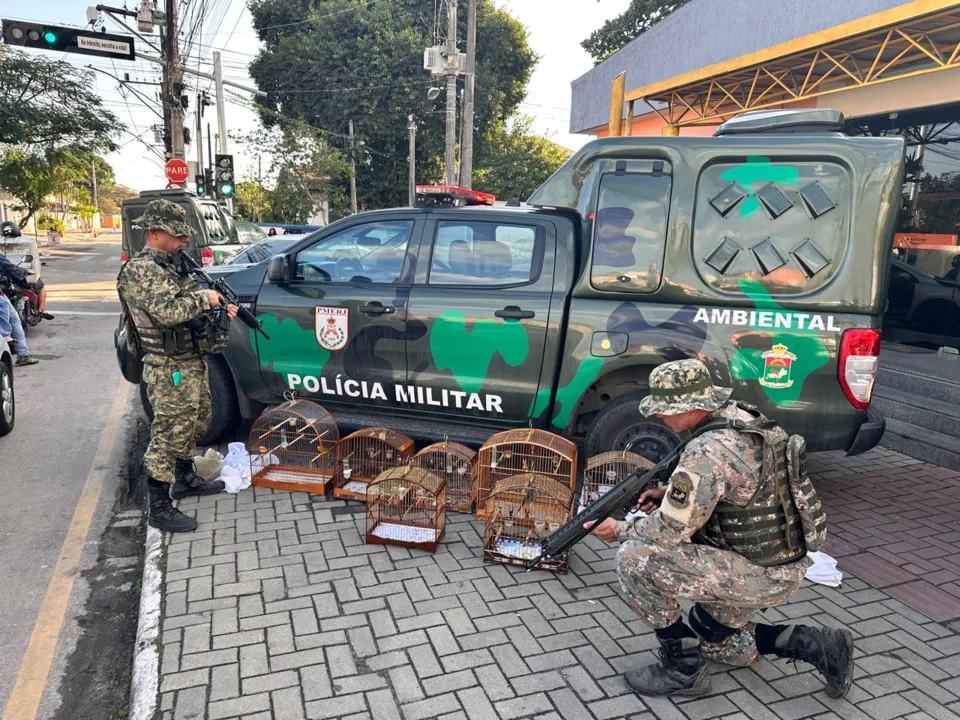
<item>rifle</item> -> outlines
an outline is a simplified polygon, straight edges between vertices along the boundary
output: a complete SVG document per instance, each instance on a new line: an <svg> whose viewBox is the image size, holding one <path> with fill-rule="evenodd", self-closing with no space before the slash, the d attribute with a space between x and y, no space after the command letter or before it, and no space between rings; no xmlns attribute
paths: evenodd
<svg viewBox="0 0 960 720"><path fill-rule="evenodd" d="M528 571L538 566L541 562L562 556L574 545L590 533L596 525L612 515L628 513L634 509L642 493L658 485L670 477L678 464L680 454L686 445L695 438L710 431L734 428L739 424L743 425L742 421L734 421L724 418L717 418L702 424L688 438L675 448L651 469L645 471L635 470L595 502L578 514L570 521L542 541L540 555L524 564ZM590 522L594 523L589 529L583 526Z"/></svg>
<svg viewBox="0 0 960 720"><path fill-rule="evenodd" d="M241 305L239 297L226 281L222 278L214 280L196 261L185 252L180 252L181 267L183 271L193 274L210 288L214 290L224 298L227 304L232 304L238 307L237 317L252 330L261 334L266 339L270 339L264 330L261 322L247 309ZM224 308L222 312L218 313L217 321L221 329L225 330L229 328L229 318Z"/></svg>

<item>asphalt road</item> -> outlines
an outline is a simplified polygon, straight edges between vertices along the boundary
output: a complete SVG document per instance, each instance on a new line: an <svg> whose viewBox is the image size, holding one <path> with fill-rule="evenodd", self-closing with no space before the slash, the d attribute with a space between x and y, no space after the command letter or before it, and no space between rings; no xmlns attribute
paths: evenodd
<svg viewBox="0 0 960 720"><path fill-rule="evenodd" d="M15 369L16 424L12 433L0 439L0 607L0 706L5 720L33 717L23 709L39 706L38 718L53 717L61 704L60 688L69 660L83 634L91 631L84 618L92 617L88 606L104 562L126 567L136 565L136 543L128 543L122 558L104 549L117 508L126 488L122 461L138 415L130 393L125 400L120 394L129 388L118 372L111 338L120 308L113 288L120 265L119 234L94 241L69 241L51 250L41 273L49 292L48 310L57 317L27 331L29 351L42 362L35 366ZM127 524L135 534L140 532L135 512L126 512ZM110 438L104 438L104 428L115 404ZM104 709L103 717L117 717L116 708ZM57 628L58 613L64 620L60 633L49 636ZM41 672L49 661L49 673Z"/></svg>

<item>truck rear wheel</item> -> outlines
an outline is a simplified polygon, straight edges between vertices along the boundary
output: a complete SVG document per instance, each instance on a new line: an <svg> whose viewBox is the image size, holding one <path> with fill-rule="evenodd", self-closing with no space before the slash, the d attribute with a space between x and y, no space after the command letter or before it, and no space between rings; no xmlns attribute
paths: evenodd
<svg viewBox="0 0 960 720"><path fill-rule="evenodd" d="M639 411L640 401L649 394L647 390L625 394L613 401L595 417L588 431L585 444L587 458L609 450L628 450L642 456L655 463L659 461L681 442L677 435L656 418L646 418Z"/></svg>
<svg viewBox="0 0 960 720"><path fill-rule="evenodd" d="M208 360L209 383L212 403L212 416L206 434L198 441L197 445L209 445L224 439L237 428L241 420L239 406L234 385L228 369L224 367L222 359L211 356ZM148 418L152 423L153 409L148 397L146 383L141 381L139 388L141 403Z"/></svg>

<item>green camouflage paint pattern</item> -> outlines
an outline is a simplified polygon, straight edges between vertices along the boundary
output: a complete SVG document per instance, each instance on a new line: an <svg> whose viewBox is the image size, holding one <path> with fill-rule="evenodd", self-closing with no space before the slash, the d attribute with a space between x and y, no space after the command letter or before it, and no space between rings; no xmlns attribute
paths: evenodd
<svg viewBox="0 0 960 720"><path fill-rule="evenodd" d="M560 403L560 408L552 420L552 425L558 428L565 428L569 423L573 412L579 399L599 374L604 362L604 358L590 355L582 359L573 377L567 384L557 389L556 402ZM550 399L551 388L541 388L537 393L531 405L530 416L536 418L545 410Z"/></svg>
<svg viewBox="0 0 960 720"><path fill-rule="evenodd" d="M479 392L487 377L488 370L495 353L499 353L506 364L515 367L520 366L526 359L529 353L529 341L526 331L521 323L509 320L504 321L484 319L475 321L472 330L468 330L464 313L459 310L449 310L437 317L430 332L430 348L436 369L450 371L461 390L470 393Z"/></svg>
<svg viewBox="0 0 960 720"><path fill-rule="evenodd" d="M261 366L266 369L273 363L273 372L285 375L290 373L300 375L319 375L330 356L330 352L318 345L313 328L307 330L303 329L290 317L278 323L275 317L269 314L259 314L258 318L263 324L264 331L270 336L270 340L257 336L250 330L251 343L256 343Z"/></svg>
<svg viewBox="0 0 960 720"><path fill-rule="evenodd" d="M773 165L769 157L761 156L748 156L745 162L723 172L719 177L725 181L739 183L748 194L748 198L743 202L740 208L740 217L749 217L761 209L760 202L756 199L754 184L770 182L778 182L795 186L799 185L800 173L798 168L787 165Z"/></svg>
<svg viewBox="0 0 960 720"><path fill-rule="evenodd" d="M772 402L781 407L790 407L797 402L805 381L812 374L829 363L830 355L823 339L817 330L802 329L796 328L796 316L803 314L789 311L775 301L761 284L755 280L743 279L739 283L740 290L751 299L757 310L767 310L795 316L794 326L788 331L775 332L752 324L751 329L771 336L771 345L782 344L787 346L789 351L797 356L791 368L792 385L787 388L772 388L757 384ZM731 360L730 367L731 375L738 380L749 381L759 381L764 372L764 360L760 349L740 348Z"/></svg>

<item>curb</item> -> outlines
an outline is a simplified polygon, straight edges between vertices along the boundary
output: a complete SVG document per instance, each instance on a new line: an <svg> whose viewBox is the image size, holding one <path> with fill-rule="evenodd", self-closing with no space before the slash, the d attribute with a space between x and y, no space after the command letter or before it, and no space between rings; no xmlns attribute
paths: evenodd
<svg viewBox="0 0 960 720"><path fill-rule="evenodd" d="M161 564L163 533L147 524L147 529L138 624L133 665L129 719L134 720L152 720L156 713L159 687L159 634L160 624L162 569Z"/></svg>

